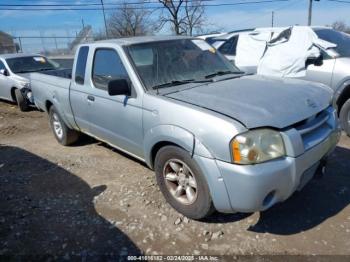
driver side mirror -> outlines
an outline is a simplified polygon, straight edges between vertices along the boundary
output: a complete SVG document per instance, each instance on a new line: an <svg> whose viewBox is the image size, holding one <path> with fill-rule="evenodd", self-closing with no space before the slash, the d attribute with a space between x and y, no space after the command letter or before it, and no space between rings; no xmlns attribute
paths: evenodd
<svg viewBox="0 0 350 262"><path fill-rule="evenodd" d="M309 57L306 61L306 69L309 65L322 66L323 64L323 58L324 60L323 54L319 54L321 55L318 57Z"/></svg>
<svg viewBox="0 0 350 262"><path fill-rule="evenodd" d="M108 94L111 96L123 95L130 96L131 94L131 87L130 82L126 79L117 79L109 81L108 86Z"/></svg>
<svg viewBox="0 0 350 262"><path fill-rule="evenodd" d="M8 69L1 69L0 72L0 74L5 76L9 76L9 74L7 70Z"/></svg>

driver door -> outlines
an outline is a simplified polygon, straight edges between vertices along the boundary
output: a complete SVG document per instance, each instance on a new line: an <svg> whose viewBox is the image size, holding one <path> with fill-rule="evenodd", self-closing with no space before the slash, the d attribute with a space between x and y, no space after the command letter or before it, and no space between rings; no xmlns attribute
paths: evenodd
<svg viewBox="0 0 350 262"><path fill-rule="evenodd" d="M88 111L89 117L89 129L91 134L105 141L122 150L126 151L139 158L143 158L143 137L142 114L142 95L137 95L131 84L131 96L122 95L110 96L108 92L108 84L110 80L117 79L130 79L122 60L117 50L110 47L100 47L93 50L93 55L91 75L90 81L91 85L89 92L89 107Z"/></svg>

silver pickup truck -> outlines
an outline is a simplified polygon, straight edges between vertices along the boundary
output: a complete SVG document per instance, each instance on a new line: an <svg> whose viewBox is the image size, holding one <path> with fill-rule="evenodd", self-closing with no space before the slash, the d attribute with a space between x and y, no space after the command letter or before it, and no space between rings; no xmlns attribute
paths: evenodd
<svg viewBox="0 0 350 262"><path fill-rule="evenodd" d="M326 158L336 145L340 134L336 112L331 104L333 91L324 85L299 80L275 79L258 76L244 75L219 53L203 40L184 37L139 37L104 41L81 45L77 51L72 72L63 69L31 74L33 92L36 106L47 112L53 132L59 143L69 145L77 140L80 132L90 135L144 162L155 171L158 184L166 200L179 212L193 219L199 219L208 215L215 209L221 212L251 212L265 210L277 203L285 200L302 187L313 177L317 169L323 166Z"/></svg>

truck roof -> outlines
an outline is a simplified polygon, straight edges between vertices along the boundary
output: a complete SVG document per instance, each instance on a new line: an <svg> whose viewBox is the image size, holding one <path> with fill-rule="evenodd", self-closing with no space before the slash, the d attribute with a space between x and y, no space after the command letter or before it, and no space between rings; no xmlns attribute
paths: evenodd
<svg viewBox="0 0 350 262"><path fill-rule="evenodd" d="M112 39L97 41L91 44L98 43L112 43L117 44L122 46L135 44L142 43L152 42L163 41L171 40L188 39L192 39L195 37L183 36L141 36L137 37L132 37L122 38Z"/></svg>
<svg viewBox="0 0 350 262"><path fill-rule="evenodd" d="M0 54L0 58L6 59L13 58L25 57L32 56L43 56L39 54L25 53L11 53L9 54Z"/></svg>

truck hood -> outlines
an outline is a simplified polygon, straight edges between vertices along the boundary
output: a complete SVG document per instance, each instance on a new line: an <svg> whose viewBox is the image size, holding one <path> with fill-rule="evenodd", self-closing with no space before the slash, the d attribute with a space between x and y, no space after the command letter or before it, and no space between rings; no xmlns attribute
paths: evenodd
<svg viewBox="0 0 350 262"><path fill-rule="evenodd" d="M266 127L283 128L291 125L308 118L325 109L330 105L333 93L332 89L322 84L318 84L300 80L290 79L274 78L254 75L256 76L247 76L235 79L220 81L194 87L165 95L167 97L198 106L217 112L235 119L242 123L248 128Z"/></svg>

